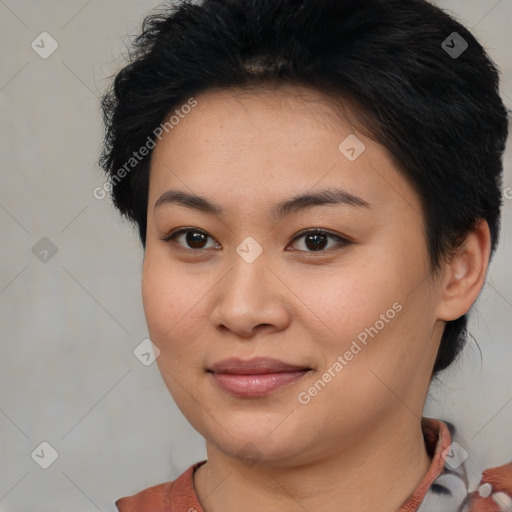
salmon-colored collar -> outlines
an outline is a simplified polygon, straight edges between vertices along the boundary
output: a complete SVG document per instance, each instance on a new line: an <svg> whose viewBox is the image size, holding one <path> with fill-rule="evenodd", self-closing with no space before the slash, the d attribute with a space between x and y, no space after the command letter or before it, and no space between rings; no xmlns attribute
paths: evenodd
<svg viewBox="0 0 512 512"><path fill-rule="evenodd" d="M436 478L443 472L445 464L445 454L452 442L451 435L446 424L440 420L422 417L421 425L425 441L427 452L431 457L432 461L429 469L414 492L398 510L397 512L416 512L421 504Z"/></svg>

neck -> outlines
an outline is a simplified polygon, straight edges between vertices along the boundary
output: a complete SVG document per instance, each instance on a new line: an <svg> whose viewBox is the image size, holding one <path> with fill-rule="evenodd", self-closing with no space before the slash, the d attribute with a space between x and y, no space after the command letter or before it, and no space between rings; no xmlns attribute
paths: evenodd
<svg viewBox="0 0 512 512"><path fill-rule="evenodd" d="M195 471L194 484L201 504L205 512L234 512L240 510L248 512L296 512L300 510L320 510L328 512L374 512L377 506L380 512L395 512L414 491L429 469L431 461L426 451L420 420L408 411L398 422L396 416L382 423L342 451L334 451L323 458L298 466L274 466L270 463L260 463L250 466L227 456L207 442L208 462Z"/></svg>

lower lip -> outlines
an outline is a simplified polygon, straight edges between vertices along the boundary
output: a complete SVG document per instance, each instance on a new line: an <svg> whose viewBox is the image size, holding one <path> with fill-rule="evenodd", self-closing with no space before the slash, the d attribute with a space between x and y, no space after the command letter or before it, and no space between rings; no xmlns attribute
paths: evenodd
<svg viewBox="0 0 512 512"><path fill-rule="evenodd" d="M260 374L228 374L212 373L213 378L218 385L224 390L237 396L252 397L262 396L275 390L285 385L296 381L302 378L302 377L311 370L304 370L300 371L296 371Z"/></svg>

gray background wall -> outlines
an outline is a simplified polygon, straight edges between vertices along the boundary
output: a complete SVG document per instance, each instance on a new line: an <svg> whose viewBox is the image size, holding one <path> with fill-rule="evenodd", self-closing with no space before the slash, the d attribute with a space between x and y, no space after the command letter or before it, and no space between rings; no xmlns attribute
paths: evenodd
<svg viewBox="0 0 512 512"><path fill-rule="evenodd" d="M173 479L193 463L205 457L204 442L178 411L162 382L155 364L146 367L134 357L133 350L147 335L140 294L141 247L133 229L120 218L107 199L97 200L92 191L105 182L95 163L103 131L97 100L107 83L105 79L120 66L128 37L137 33L144 15L160 3L153 0L0 0L1 65L0 70L1 179L0 198L0 320L2 340L0 363L0 512L74 510L80 511L115 510L113 500L154 484ZM474 342L466 349L459 363L433 384L425 414L454 421L472 458L486 467L512 461L512 346L511 342L512 280L510 265L512 250L512 144L508 145L505 186L509 187L505 202L501 244L470 325L483 354L482 362ZM512 75L511 40L512 0L443 0L435 3L451 11L473 31L502 70L502 93L509 110L512 106ZM45 60L30 45L45 30L58 42L58 49ZM47 470L37 465L52 462L50 449L38 446L47 441L59 455ZM45 48L38 52L49 51L51 42L45 35Z"/></svg>

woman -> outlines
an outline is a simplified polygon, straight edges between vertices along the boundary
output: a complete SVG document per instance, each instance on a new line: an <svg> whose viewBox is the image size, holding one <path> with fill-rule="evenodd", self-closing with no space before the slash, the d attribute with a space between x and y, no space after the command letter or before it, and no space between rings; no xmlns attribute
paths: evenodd
<svg viewBox="0 0 512 512"><path fill-rule="evenodd" d="M107 130L101 163L110 178L113 199L120 212L136 223L145 250L142 277L144 311L161 375L180 410L206 441L207 460L193 465L175 481L157 485L116 502L119 511L215 512L248 511L512 511L512 463L474 476L465 466L469 448L456 443L451 425L422 415L431 378L452 363L465 343L467 314L481 290L499 233L502 160L508 129L507 113L498 94L499 74L482 47L462 25L425 0L205 0L199 3L185 2L146 19L130 64L120 71L102 103Z"/></svg>

